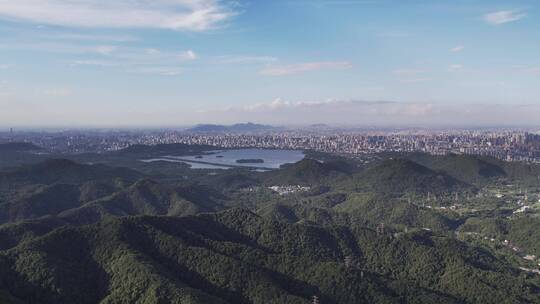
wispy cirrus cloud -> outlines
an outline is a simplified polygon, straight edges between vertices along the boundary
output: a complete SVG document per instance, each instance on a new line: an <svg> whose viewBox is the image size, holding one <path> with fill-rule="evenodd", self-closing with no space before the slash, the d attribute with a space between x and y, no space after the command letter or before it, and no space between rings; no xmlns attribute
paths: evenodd
<svg viewBox="0 0 540 304"><path fill-rule="evenodd" d="M0 44L0 50L34 50L42 52L47 52L63 54L77 55L81 58L68 61L68 64L73 67L87 67L92 66L106 68L117 68L130 71L137 70L145 70L147 74L154 70L159 71L157 74L170 76L177 75L181 65L197 60L199 56L195 51L190 49L175 51L150 48L130 47L118 45L96 45L65 43L28 43L22 43L12 44L8 43ZM0 69L7 69L12 65L0 65ZM170 72L163 72L166 68Z"/></svg>
<svg viewBox="0 0 540 304"><path fill-rule="evenodd" d="M93 48L93 56L70 61L69 65L73 67L79 67L112 68L130 73L147 74L152 74L162 76L176 76L182 74L182 66L187 63L198 59L199 55L194 51L189 49L177 52L152 48L108 47L104 46L100 48ZM83 55L89 53L80 53Z"/></svg>
<svg viewBox="0 0 540 304"><path fill-rule="evenodd" d="M489 13L484 15L484 19L488 24L495 25L499 25L512 22L517 21L526 17L528 15L521 10L504 10L502 11L498 11Z"/></svg>
<svg viewBox="0 0 540 304"><path fill-rule="evenodd" d="M191 31L203 31L212 29L236 14L232 5L228 5L219 0L117 0L113 1L89 0L66 1L62 0L0 0L0 18L69 27L126 28L154 28Z"/></svg>
<svg viewBox="0 0 540 304"><path fill-rule="evenodd" d="M345 61L321 61L319 62L311 62L295 64L275 66L269 66L260 71L260 75L271 76L284 76L304 73L309 72L325 70L344 70L349 69L353 67L352 63Z"/></svg>
<svg viewBox="0 0 540 304"><path fill-rule="evenodd" d="M113 45L87 44L80 44L56 42L26 42L22 42L8 43L0 43L0 50L20 50L29 51L27 50L35 51L52 53L67 54L99 54L103 55L107 53L111 53L119 47Z"/></svg>

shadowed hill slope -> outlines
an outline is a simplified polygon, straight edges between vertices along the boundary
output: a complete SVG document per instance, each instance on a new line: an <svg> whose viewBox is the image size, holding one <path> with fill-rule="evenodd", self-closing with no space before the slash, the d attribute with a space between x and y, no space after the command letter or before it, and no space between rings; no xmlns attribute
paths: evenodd
<svg viewBox="0 0 540 304"><path fill-rule="evenodd" d="M104 166L106 165L90 165L77 163L66 159L50 159L40 163L31 165L26 165L0 172L0 187L12 184L51 184L55 183L80 184L88 181L120 178L133 181L142 177L142 175L136 171L127 168Z"/></svg>

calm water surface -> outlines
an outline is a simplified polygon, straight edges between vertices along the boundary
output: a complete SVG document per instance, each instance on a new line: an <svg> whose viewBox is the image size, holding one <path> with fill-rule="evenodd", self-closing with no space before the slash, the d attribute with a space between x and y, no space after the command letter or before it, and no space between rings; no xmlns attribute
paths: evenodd
<svg viewBox="0 0 540 304"><path fill-rule="evenodd" d="M224 150L214 151L210 154L206 154L197 156L166 156L157 159L143 160L147 162L158 161L183 162L189 164L194 169L227 169L234 166L249 167L264 169L276 169L284 164L297 162L303 159L305 156L303 152L299 150L281 150L259 149L237 149L235 150ZM241 159L263 159L265 163L248 163L242 164L235 162Z"/></svg>

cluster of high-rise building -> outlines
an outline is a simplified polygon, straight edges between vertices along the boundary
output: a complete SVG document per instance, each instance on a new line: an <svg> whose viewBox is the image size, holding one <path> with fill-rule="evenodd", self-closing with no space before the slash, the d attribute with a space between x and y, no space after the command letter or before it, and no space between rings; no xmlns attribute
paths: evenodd
<svg viewBox="0 0 540 304"><path fill-rule="evenodd" d="M41 132L10 132L0 133L0 141L22 141L31 142L52 151L76 153L93 152L102 152L122 149L134 144L157 144L178 143L208 145L226 148L248 148L305 149L351 156L387 152L422 152L437 155L444 155L449 153L483 155L511 161L523 161L540 162L540 135L520 130L457 130L435 131L411 130L375 131L347 130L326 130L322 131L304 130L286 130L258 133L190 133L185 131L167 130L131 130L129 131L93 131Z"/></svg>

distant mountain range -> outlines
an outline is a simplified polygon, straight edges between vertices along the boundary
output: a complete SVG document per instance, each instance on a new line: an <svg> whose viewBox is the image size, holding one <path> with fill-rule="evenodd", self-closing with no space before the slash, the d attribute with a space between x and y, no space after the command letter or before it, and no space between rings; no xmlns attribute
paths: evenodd
<svg viewBox="0 0 540 304"><path fill-rule="evenodd" d="M257 124L248 122L249 123L242 123L230 125L203 124L201 124L187 130L188 132L205 133L224 133L228 132L232 133L249 132L256 132L274 130L279 129L279 128L268 125Z"/></svg>

